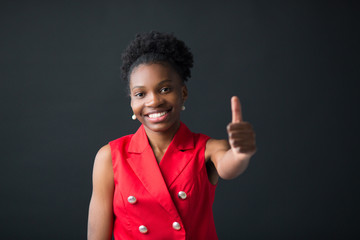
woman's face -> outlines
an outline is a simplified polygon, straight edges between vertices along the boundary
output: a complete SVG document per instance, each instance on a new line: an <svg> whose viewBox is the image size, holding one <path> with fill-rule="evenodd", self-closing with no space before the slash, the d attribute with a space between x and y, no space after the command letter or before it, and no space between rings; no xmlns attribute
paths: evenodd
<svg viewBox="0 0 360 240"><path fill-rule="evenodd" d="M187 97L187 89L177 72L173 70L173 68L166 64L152 63L154 64L142 64L134 68L130 76L130 81L129 83L132 109L137 118L144 126L148 130L159 132L177 129L180 123L180 115L181 109Z"/></svg>

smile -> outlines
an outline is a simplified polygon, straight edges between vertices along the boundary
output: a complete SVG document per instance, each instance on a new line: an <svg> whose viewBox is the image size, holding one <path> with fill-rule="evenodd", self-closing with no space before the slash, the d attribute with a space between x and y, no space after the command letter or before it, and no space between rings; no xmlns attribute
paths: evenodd
<svg viewBox="0 0 360 240"><path fill-rule="evenodd" d="M165 115L167 112L168 111L164 111L164 112L149 114L148 117L151 118L158 118Z"/></svg>
<svg viewBox="0 0 360 240"><path fill-rule="evenodd" d="M150 122L157 123L165 121L169 116L169 113L171 110L172 109L166 110L161 109L160 111L154 111L149 113L145 115Z"/></svg>

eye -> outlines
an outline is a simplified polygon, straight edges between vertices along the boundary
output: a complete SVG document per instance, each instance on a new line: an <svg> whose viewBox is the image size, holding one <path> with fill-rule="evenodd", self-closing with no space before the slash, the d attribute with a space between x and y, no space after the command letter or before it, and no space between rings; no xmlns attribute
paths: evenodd
<svg viewBox="0 0 360 240"><path fill-rule="evenodd" d="M141 92L138 92L134 93L134 95L135 97L139 97L140 98L144 96L144 93Z"/></svg>
<svg viewBox="0 0 360 240"><path fill-rule="evenodd" d="M165 88L161 88L160 91L162 93L166 93L170 92L171 88L167 87L163 87Z"/></svg>

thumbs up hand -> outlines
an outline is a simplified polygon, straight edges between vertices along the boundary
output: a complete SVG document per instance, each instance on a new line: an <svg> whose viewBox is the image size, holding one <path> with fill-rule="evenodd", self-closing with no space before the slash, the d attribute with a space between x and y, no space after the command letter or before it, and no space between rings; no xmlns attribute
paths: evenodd
<svg viewBox="0 0 360 240"><path fill-rule="evenodd" d="M242 117L241 106L238 97L235 96L231 98L232 122L228 124L227 128L229 139L229 143L231 147L233 153L239 158L250 158L256 152L255 133L252 128L251 124L243 121Z"/></svg>

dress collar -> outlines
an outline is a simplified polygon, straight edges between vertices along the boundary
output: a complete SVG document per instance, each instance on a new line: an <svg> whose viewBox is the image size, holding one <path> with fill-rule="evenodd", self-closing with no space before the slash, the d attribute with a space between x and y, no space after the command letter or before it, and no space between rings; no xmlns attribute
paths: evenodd
<svg viewBox="0 0 360 240"><path fill-rule="evenodd" d="M170 145L174 145L178 150L186 150L193 149L194 147L194 141L192 133L187 127L184 123L180 122L180 126L170 144ZM129 145L128 152L138 153L142 153L147 147L150 147L150 145L143 125L141 125L137 131L132 137Z"/></svg>

